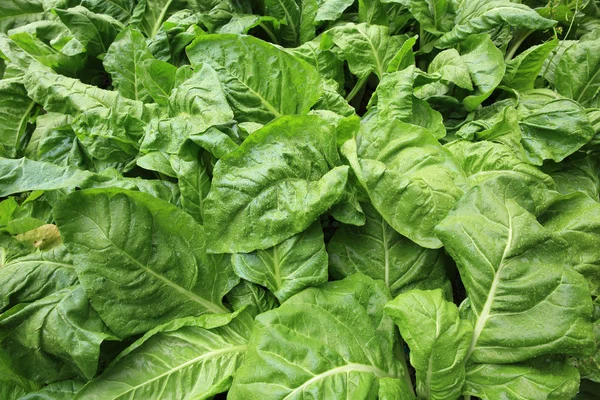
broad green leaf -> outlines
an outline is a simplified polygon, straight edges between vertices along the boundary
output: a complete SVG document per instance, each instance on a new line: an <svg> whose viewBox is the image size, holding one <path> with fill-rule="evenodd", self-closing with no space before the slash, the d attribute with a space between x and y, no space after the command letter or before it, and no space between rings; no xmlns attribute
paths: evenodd
<svg viewBox="0 0 600 400"><path fill-rule="evenodd" d="M459 87L469 90L473 90L473 85L471 79L469 67L466 62L455 49L449 49L441 52L434 58L428 68L427 72L431 74L438 72L440 74L442 80L456 84Z"/></svg>
<svg viewBox="0 0 600 400"><path fill-rule="evenodd" d="M6 80L0 80L0 156L9 157L15 157L22 149L27 127L36 105L27 95L27 92L21 83L16 80Z"/></svg>
<svg viewBox="0 0 600 400"><path fill-rule="evenodd" d="M0 290L0 313L21 303L32 303L63 289L78 284L78 279L71 258L63 245L46 251L37 251L31 254L9 260L0 270L0 279L2 283Z"/></svg>
<svg viewBox="0 0 600 400"><path fill-rule="evenodd" d="M322 49L317 41L312 41L304 44L291 50L292 54L314 66L322 77L326 79L332 79L341 87L343 87L344 79L343 60L339 59L331 50Z"/></svg>
<svg viewBox="0 0 600 400"><path fill-rule="evenodd" d="M26 157L33 160L50 162L60 166L76 166L81 167L84 163L84 156L79 146L79 142L71 126L73 119L68 115L50 112L36 117L36 128L32 134L25 152Z"/></svg>
<svg viewBox="0 0 600 400"><path fill-rule="evenodd" d="M173 11L174 6L179 2L176 0L139 0L133 12L132 24L137 27L149 38L154 38L157 34L163 23Z"/></svg>
<svg viewBox="0 0 600 400"><path fill-rule="evenodd" d="M331 282L318 288L309 288L291 298L278 308L260 315L255 319L255 328L249 342L245 362L235 375L233 384L228 396L233 400L274 399L333 398L344 397L357 400L375 399L380 378L404 378L400 362L393 356L394 336L393 322L383 311L383 307L390 297L382 282L376 282L361 274L356 274L344 280Z"/></svg>
<svg viewBox="0 0 600 400"><path fill-rule="evenodd" d="M150 97L144 85L144 79L140 76L145 73L141 65L145 61L153 58L146 44L145 39L139 31L131 29L125 29L117 36L110 46L104 59L103 63L105 70L111 74L113 87L117 89L123 96L134 100L147 101Z"/></svg>
<svg viewBox="0 0 600 400"><path fill-rule="evenodd" d="M559 62L565 52L572 46L579 42L576 40L561 40L556 48L555 48L544 62L542 70L541 76L553 85L555 85L555 72Z"/></svg>
<svg viewBox="0 0 600 400"><path fill-rule="evenodd" d="M233 268L237 275L246 280L267 287L277 298L281 303L307 287L316 286L326 283L328 279L327 263L327 254L320 222L316 220L307 230L292 237L268 249L246 254L242 253L234 254L231 259Z"/></svg>
<svg viewBox="0 0 600 400"><path fill-rule="evenodd" d="M281 25L278 19L268 16L245 14L234 14L227 24L224 25L217 29L215 33L226 34L247 34L252 28L261 27L266 32L273 34L273 31L278 31Z"/></svg>
<svg viewBox="0 0 600 400"><path fill-rule="evenodd" d="M464 106L469 112L476 108L491 95L493 91L500 83L505 71L505 67L504 58L500 50L498 50L487 34L481 34L479 35L470 35L461 45L461 57L469 70L473 84L476 88L475 94L466 97L463 101Z"/></svg>
<svg viewBox="0 0 600 400"><path fill-rule="evenodd" d="M474 324L474 332L467 357L482 363L496 363L519 362L537 356L555 353L589 354L594 346L590 317L592 310L590 293L584 278L565 263L569 260L568 244L538 223L532 212L536 208L527 186L522 180L506 176L485 182L471 189L437 227L436 232L447 250L456 262L471 304L470 318Z"/></svg>
<svg viewBox="0 0 600 400"><path fill-rule="evenodd" d="M470 322L460 319L457 306L445 300L445 295L441 289L431 291L413 290L399 295L385 306L386 313L390 315L399 328L402 336L410 348L410 361L416 372L416 391L419 399L455 399L459 397L465 380L465 359L469 346L473 328Z"/></svg>
<svg viewBox="0 0 600 400"><path fill-rule="evenodd" d="M436 43L436 46L443 48L451 47L465 39L470 35L485 33L490 33L499 28L505 25L515 28L523 28L531 30L541 30L548 29L554 26L556 22L552 20L544 18L526 5L515 3L508 0L472 0L468 1L463 1L457 10L457 15L451 30L443 35Z"/></svg>
<svg viewBox="0 0 600 400"><path fill-rule="evenodd" d="M1 8L0 9L0 32L6 33L9 30L28 23L44 19L45 15L45 11L42 2L39 0L4 0Z"/></svg>
<svg viewBox="0 0 600 400"><path fill-rule="evenodd" d="M242 308L246 308L248 312L255 316L276 308L280 305L279 304L275 296L269 291L258 285L242 279L239 284L234 287L226 296L227 301L231 304L234 310L241 310Z"/></svg>
<svg viewBox="0 0 600 400"><path fill-rule="evenodd" d="M111 189L97 189L72 193L55 208L54 215L65 243L75 261L76 270L92 304L107 324L117 335L124 337L144 332L173 318L211 313L228 313L227 309L222 305L222 299L226 292L237 283L226 256L206 256L204 230L189 215L172 205L148 195L135 192ZM116 301L120 307L113 307Z"/></svg>
<svg viewBox="0 0 600 400"><path fill-rule="evenodd" d="M135 0L81 0L80 4L93 12L99 14L105 14L110 16L124 24L128 23L132 15L136 2Z"/></svg>
<svg viewBox="0 0 600 400"><path fill-rule="evenodd" d="M75 395L83 386L85 382L78 380L65 380L48 385L38 391L30 393L23 397L19 398L19 400L72 400Z"/></svg>
<svg viewBox="0 0 600 400"><path fill-rule="evenodd" d="M559 162L579 149L594 137L595 131L589 120L585 111L577 102L557 96L552 93L547 96L547 92L535 90L522 95L517 109L519 116L519 123L522 133L521 143L526 150L529 162L541 166L544 160L552 160Z"/></svg>
<svg viewBox="0 0 600 400"><path fill-rule="evenodd" d="M389 23L389 16L387 13L386 5L380 0L358 0L358 12L359 22L363 23L381 25L386 27Z"/></svg>
<svg viewBox="0 0 600 400"><path fill-rule="evenodd" d="M13 366L17 372L28 379L41 383L49 383L73 377L77 375L90 380L96 373L100 351L100 344L107 339L116 339L106 327L94 309L90 305L83 289L79 284L61 290L31 303L17 306L0 316L0 330L1 346L10 359ZM77 342L80 346L73 346L73 342Z"/></svg>
<svg viewBox="0 0 600 400"><path fill-rule="evenodd" d="M534 89L535 80L541 73L544 62L558 45L558 40L554 39L538 46L531 47L513 59L509 60L506 64L506 72L502 80L502 85L512 88L519 91L525 91Z"/></svg>
<svg viewBox="0 0 600 400"><path fill-rule="evenodd" d="M576 368L570 366L563 361L539 359L534 361L520 364L474 364L467 368L467 379L462 393L475 396L483 400L493 400L501 398L512 400L553 400L572 399L578 391L579 385L579 374Z"/></svg>
<svg viewBox="0 0 600 400"><path fill-rule="evenodd" d="M165 61L153 59L147 59L138 66L141 72L139 78L142 85L152 99L158 104L162 106L168 106L168 99L175 84L177 68L171 64Z"/></svg>
<svg viewBox="0 0 600 400"><path fill-rule="evenodd" d="M331 126L317 116L289 116L280 118L249 136L239 148L220 159L214 169L212 187L205 204L205 217L209 252L222 253L250 252L257 249L267 249L294 235L303 231L324 212L341 199L347 179L348 166L341 166L336 144L336 138Z"/></svg>
<svg viewBox="0 0 600 400"><path fill-rule="evenodd" d="M379 380L378 400L395 400L399 399L406 400L411 400L416 399L412 387L412 383L407 383L406 379L404 380L389 378L383 378Z"/></svg>
<svg viewBox="0 0 600 400"><path fill-rule="evenodd" d="M315 22L330 21L334 21L338 19L344 12L347 8L351 6L354 2L353 0L317 0L318 8L315 19Z"/></svg>
<svg viewBox="0 0 600 400"><path fill-rule="evenodd" d="M334 277L340 279L358 272L365 274L374 279L379 279L383 280L393 296L414 289L427 289L444 288L449 295L451 292L450 283L447 279L444 264L443 251L423 248L397 233L370 204L361 204L366 216L366 223L362 226L350 226L344 225L337 229L327 246L330 264L330 274Z"/></svg>
<svg viewBox="0 0 600 400"><path fill-rule="evenodd" d="M5 381L0 381L0 397L4 399L10 400L14 400L23 398L29 391L20 386L14 383Z"/></svg>
<svg viewBox="0 0 600 400"><path fill-rule="evenodd" d="M437 111L431 108L427 102L416 97L413 93L414 86L427 82L436 81L437 77L424 74L414 66L411 66L402 71L385 74L377 88L376 94L377 98L377 107L379 118L387 120L388 119L396 118L404 122L420 126L431 131L436 139L440 139L446 135L446 131L443 124L442 115Z"/></svg>
<svg viewBox="0 0 600 400"><path fill-rule="evenodd" d="M393 72L400 71L406 68L415 64L415 56L413 48L416 43L418 38L417 36L413 36L405 41L399 51L395 54L393 58L389 63L387 68L387 72Z"/></svg>
<svg viewBox="0 0 600 400"><path fill-rule="evenodd" d="M25 158L19 159L6 159L0 158L0 196L6 196L12 194L30 191L41 190L49 191L59 189L66 189L100 187L119 187L124 189L137 190L150 194L155 197L174 203L178 200L178 191L176 186L170 182L161 180L150 180L139 178L125 178L108 174L109 173L98 174L72 167L62 167L46 162L29 160Z"/></svg>
<svg viewBox="0 0 600 400"><path fill-rule="evenodd" d="M593 296L600 296L600 255L597 250L597 244L600 239L600 204L583 193L576 193L558 199L549 207L541 218L545 227L555 232L569 244L569 257L565 261L586 278Z"/></svg>
<svg viewBox="0 0 600 400"><path fill-rule="evenodd" d="M340 48L345 60L347 61L351 72L359 78L365 79L373 72L381 79L387 70L388 66L398 51L401 50L403 44L408 38L406 35L390 36L389 27L378 25L371 25L364 23L359 24L349 23L348 24L332 28L324 33L321 46L326 47L330 44L334 44Z"/></svg>
<svg viewBox="0 0 600 400"><path fill-rule="evenodd" d="M108 50L110 45L114 41L118 34L124 27L120 22L105 14L97 14L80 5L66 10L58 9L53 10L64 24L70 29L74 37L85 47L88 54L93 57L103 56Z"/></svg>
<svg viewBox="0 0 600 400"><path fill-rule="evenodd" d="M555 70L555 74L554 83L557 91L562 95L570 98L587 107L600 107L600 36L599 38L588 40L581 40L567 49L561 57Z"/></svg>
<svg viewBox="0 0 600 400"><path fill-rule="evenodd" d="M563 194L568 194L577 192L581 192L585 193L593 199L599 201L600 179L600 165L594 155L589 155L580 153L577 153L559 163L552 166L548 164L548 171L546 171L552 178L556 184L557 190Z"/></svg>
<svg viewBox="0 0 600 400"><path fill-rule="evenodd" d="M178 155L171 158L170 162L178 182L181 194L181 205L182 209L192 216L199 223L203 224L205 210L204 203L211 187L211 179L209 173L209 162L202 158L198 148L190 143L185 143L181 149Z"/></svg>
<svg viewBox="0 0 600 400"><path fill-rule="evenodd" d="M193 64L208 63L216 70L237 120L241 122L253 122L266 123L279 116L293 114L305 114L321 95L320 86L321 79L316 69L306 62L295 57L283 50L270 44L249 36L227 35L205 35L197 38L187 49L188 56ZM315 90L306 91L307 86Z"/></svg>
<svg viewBox="0 0 600 400"><path fill-rule="evenodd" d="M234 373L243 361L253 324L252 317L247 313L243 313L225 326L209 329L191 324L185 324L177 329L158 330L151 336L147 335L122 353L100 376L89 382L73 399L106 400L136 398L153 398L158 394L161 399L169 400L194 399L207 399L229 388Z"/></svg>
<svg viewBox="0 0 600 400"><path fill-rule="evenodd" d="M408 8L415 19L418 21L421 28L426 31L436 35L440 35L449 31L453 28L455 16L455 2L447 0L389 0L386 2L393 2L402 4Z"/></svg>
<svg viewBox="0 0 600 400"><path fill-rule="evenodd" d="M471 142L458 140L445 145L459 162L469 181L471 187L475 186L490 179L494 179L500 176L513 176L527 184L536 203L541 206L547 199L549 191L554 190L555 186L553 179L538 168L523 161L506 145L486 140L478 142Z"/></svg>
<svg viewBox="0 0 600 400"><path fill-rule="evenodd" d="M318 0L264 0L265 6L267 14L280 20L285 22L281 27L281 44L287 46L295 46L313 39L315 35L315 29L314 24L318 6Z"/></svg>
<svg viewBox="0 0 600 400"><path fill-rule="evenodd" d="M462 195L466 182L462 169L448 150L444 149L428 130L414 125L406 124L396 119L385 123L381 122L363 123L357 139L358 143L356 152L357 162L351 165L365 188L374 207L395 230L421 246L428 248L440 248L442 244L433 232L433 228L442 220ZM343 151L346 157L351 157L351 147L346 147ZM350 140L345 146L352 145Z"/></svg>

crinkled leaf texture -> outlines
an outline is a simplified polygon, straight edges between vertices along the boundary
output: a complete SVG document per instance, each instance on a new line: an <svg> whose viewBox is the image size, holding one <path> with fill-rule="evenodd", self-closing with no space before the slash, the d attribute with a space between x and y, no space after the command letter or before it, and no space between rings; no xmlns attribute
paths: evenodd
<svg viewBox="0 0 600 400"><path fill-rule="evenodd" d="M164 400L206 399L227 390L230 386L233 374L242 363L247 349L247 341L252 330L253 323L251 315L247 312L242 312L226 325L216 327L206 326L205 321L193 317L174 321L153 330L137 341L122 353L117 358L104 372L78 392L74 399L105 400L140 398L153 398L158 394Z"/></svg>
<svg viewBox="0 0 600 400"><path fill-rule="evenodd" d="M436 232L456 262L467 292L471 306L468 317L474 322L474 331L467 357L479 363L496 363L519 362L538 356L556 353L579 355L590 354L594 348L594 340L590 318L592 311L591 297L585 279L568 265L569 255L567 243L540 224L532 213L535 209L533 198L523 181L508 176L504 176L484 182L470 190L438 226Z"/></svg>
<svg viewBox="0 0 600 400"><path fill-rule="evenodd" d="M381 378L403 379L402 365L394 356L394 324L383 311L384 304L390 299L389 292L382 282L373 280L361 274L356 274L341 281L334 281L318 288L309 288L291 298L278 308L260 315L255 320L255 328L250 340L244 364L236 373L229 396L233 400L274 399L332 398L375 399Z"/></svg>
<svg viewBox="0 0 600 400"><path fill-rule="evenodd" d="M399 327L401 335L411 349L410 360L416 371L416 388L418 398L429 399L455 399L459 397L465 380L465 360L469 348L473 327L469 321L461 320L456 305L445 300L443 291L439 289L431 291L414 290L401 294L385 306L385 310Z"/></svg>
<svg viewBox="0 0 600 400"><path fill-rule="evenodd" d="M205 215L208 250L215 253L246 252L269 248L294 235L303 231L324 212L340 200L347 182L348 166L341 166L337 151L335 134L330 125L316 116L287 116L278 119L255 132L243 142L239 148L220 159L215 167L212 186L205 203L206 211Z"/></svg>
<svg viewBox="0 0 600 400"><path fill-rule="evenodd" d="M55 208L55 218L66 246L73 256L77 273L93 305L110 328L119 336L125 337L144 332L171 319L208 313L227 313L228 309L223 306L222 298L237 282L227 256L208 256L205 251L204 230L191 216L170 204L143 193L113 189L92 189L72 193Z"/></svg>

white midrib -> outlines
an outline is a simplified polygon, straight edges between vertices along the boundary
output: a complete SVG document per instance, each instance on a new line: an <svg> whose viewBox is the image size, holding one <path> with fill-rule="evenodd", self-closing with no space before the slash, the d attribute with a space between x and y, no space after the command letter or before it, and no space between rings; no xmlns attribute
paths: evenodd
<svg viewBox="0 0 600 400"><path fill-rule="evenodd" d="M386 224L385 220L381 219L382 231L383 244L384 250L384 280L387 287L389 288L389 268L390 270L389 261L389 254L388 241L386 229Z"/></svg>
<svg viewBox="0 0 600 400"><path fill-rule="evenodd" d="M300 386L296 388L286 396L283 400L289 399L292 396L302 391L309 386L318 381L326 378L333 375L350 372L368 372L373 373L380 378L387 377L396 378L400 377L391 374L376 367L372 365L358 364L352 363L342 366L338 367L317 375L310 379Z"/></svg>
<svg viewBox="0 0 600 400"><path fill-rule="evenodd" d="M119 394L120 397L126 394L136 390L142 387L150 384L168 375L170 375L189 366L207 359L219 356L220 355L233 352L244 352L248 349L246 345L241 345L215 350L210 352L194 358L174 368L168 370L138 385L134 386L123 392Z"/></svg>
<svg viewBox="0 0 600 400"><path fill-rule="evenodd" d="M429 399L431 395L431 387L433 360L434 351L432 351L429 357L427 373L426 380L426 394L425 399ZM436 341L440 334L440 322L439 307L436 311L436 337L435 335Z"/></svg>
<svg viewBox="0 0 600 400"><path fill-rule="evenodd" d="M151 34L151 38L154 38L160 28L168 10L173 0L168 0L167 2L161 11L161 12L154 25Z"/></svg>
<svg viewBox="0 0 600 400"><path fill-rule="evenodd" d="M478 316L474 330L471 343L465 359L465 361L469 360L475 348L477 342L490 316L491 307L492 307L500 280L501 273L504 267L504 261L512 244L513 229L512 228L512 217L507 206L508 222L508 235L507 242L502 255L499 266L495 274L487 297L483 307Z"/></svg>

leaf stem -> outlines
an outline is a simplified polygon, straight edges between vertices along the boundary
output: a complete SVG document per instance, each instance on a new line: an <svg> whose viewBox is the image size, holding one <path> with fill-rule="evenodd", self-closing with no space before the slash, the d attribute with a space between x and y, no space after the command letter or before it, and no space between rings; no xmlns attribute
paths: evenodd
<svg viewBox="0 0 600 400"><path fill-rule="evenodd" d="M366 83L369 77L370 76L365 76L367 77L360 78L356 83L351 92L346 96L345 101L350 102L363 87Z"/></svg>
<svg viewBox="0 0 600 400"><path fill-rule="evenodd" d="M263 23L259 23L259 25L258 26L262 28L272 41L275 44L279 44L279 43L276 37L272 31L265 25Z"/></svg>
<svg viewBox="0 0 600 400"><path fill-rule="evenodd" d="M521 38L520 38L508 49L506 54L505 57L505 61L507 61L511 60L521 45L527 38L529 36L535 31L533 30L529 30L524 34L523 34Z"/></svg>
<svg viewBox="0 0 600 400"><path fill-rule="evenodd" d="M409 389L414 396L416 396L410 376L408 367L406 361L404 350L404 339L400 338L398 346L396 346L396 356L402 365L404 378Z"/></svg>

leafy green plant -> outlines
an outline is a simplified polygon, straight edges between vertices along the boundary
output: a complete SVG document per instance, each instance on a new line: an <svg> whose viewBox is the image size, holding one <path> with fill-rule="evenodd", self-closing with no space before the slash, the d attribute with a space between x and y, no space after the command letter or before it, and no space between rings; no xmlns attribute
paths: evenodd
<svg viewBox="0 0 600 400"><path fill-rule="evenodd" d="M0 400L71 399L185 399L528 400L597 399L600 371L600 2L592 0L108 0L3 0L0 9Z"/></svg>

